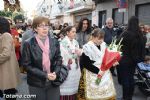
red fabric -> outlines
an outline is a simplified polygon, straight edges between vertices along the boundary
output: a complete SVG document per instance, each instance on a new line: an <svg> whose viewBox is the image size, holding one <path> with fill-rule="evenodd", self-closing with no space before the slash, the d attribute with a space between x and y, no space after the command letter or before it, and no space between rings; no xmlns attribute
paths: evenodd
<svg viewBox="0 0 150 100"><path fill-rule="evenodd" d="M15 49L15 51L17 59L18 61L20 58L20 47L19 47Z"/></svg>
<svg viewBox="0 0 150 100"><path fill-rule="evenodd" d="M17 59L18 61L20 58L20 47L21 45L19 41L19 34L16 29L12 28L11 30L11 34L13 38L15 47L15 51Z"/></svg>
<svg viewBox="0 0 150 100"><path fill-rule="evenodd" d="M14 36L18 36L19 34L16 29L11 29L11 34Z"/></svg>
<svg viewBox="0 0 150 100"><path fill-rule="evenodd" d="M119 6L119 0L115 0L115 1L117 5L118 8Z"/></svg>
<svg viewBox="0 0 150 100"><path fill-rule="evenodd" d="M18 38L14 38L15 51L17 59L18 61L20 58L20 47L21 45Z"/></svg>
<svg viewBox="0 0 150 100"><path fill-rule="evenodd" d="M115 0L116 3L118 8L128 8L128 0Z"/></svg>
<svg viewBox="0 0 150 100"><path fill-rule="evenodd" d="M76 94L72 95L62 95L60 96L60 100L76 100Z"/></svg>
<svg viewBox="0 0 150 100"><path fill-rule="evenodd" d="M102 71L105 71L111 68L115 62L120 60L121 58L121 56L119 52L112 52L107 50L109 49L105 49L105 53L103 59L101 67L100 67Z"/></svg>

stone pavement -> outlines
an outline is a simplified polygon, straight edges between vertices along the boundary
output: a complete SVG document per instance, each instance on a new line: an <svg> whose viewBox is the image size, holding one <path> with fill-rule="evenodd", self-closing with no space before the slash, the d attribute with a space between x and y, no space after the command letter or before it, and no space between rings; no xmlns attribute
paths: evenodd
<svg viewBox="0 0 150 100"><path fill-rule="evenodd" d="M26 75L25 74L21 74L22 82L22 84L17 88L18 90L18 94L29 94L28 89L28 87L26 81ZM150 100L150 98L148 99L147 98L149 97L144 96L138 89L136 86L134 96L133 95L133 100L146 100ZM122 97L122 92L121 87L118 83L117 81L117 77L113 77L116 90L117 96L117 100L120 100L118 99ZM26 99L20 99L23 100L28 100Z"/></svg>

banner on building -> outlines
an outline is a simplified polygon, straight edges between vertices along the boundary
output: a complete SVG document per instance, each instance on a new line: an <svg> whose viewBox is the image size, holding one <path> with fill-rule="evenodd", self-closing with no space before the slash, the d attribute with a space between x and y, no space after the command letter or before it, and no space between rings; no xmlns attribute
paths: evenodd
<svg viewBox="0 0 150 100"><path fill-rule="evenodd" d="M128 7L128 0L115 0L116 3L118 8L119 8L118 11L121 12L126 12L126 11Z"/></svg>
<svg viewBox="0 0 150 100"><path fill-rule="evenodd" d="M70 8L69 6L70 9L74 8L74 0L70 0Z"/></svg>

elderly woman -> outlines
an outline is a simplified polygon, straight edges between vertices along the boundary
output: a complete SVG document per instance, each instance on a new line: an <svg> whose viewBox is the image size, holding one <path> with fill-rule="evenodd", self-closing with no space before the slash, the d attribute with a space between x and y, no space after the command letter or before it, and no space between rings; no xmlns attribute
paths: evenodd
<svg viewBox="0 0 150 100"><path fill-rule="evenodd" d="M16 92L15 88L17 87L20 81L20 75L18 62L15 54L15 50L13 42L13 39L10 33L10 26L8 20L2 17L0 17L0 91L1 89L0 93L0 97L4 96L3 95L2 93L7 94L5 95L10 94L15 94ZM12 98L11 100L13 100Z"/></svg>
<svg viewBox="0 0 150 100"><path fill-rule="evenodd" d="M67 75L67 68L66 70L64 66L62 66L62 58L60 54L60 50L59 43L56 39L50 37L49 33L48 32L50 23L48 18L42 17L38 17L33 20L33 24L32 27L33 27L35 31L35 35L26 41L25 42L23 48L23 60L23 66L26 68L27 72L27 82L29 86L29 92L30 94L34 94L38 97L35 98L35 100L59 100L60 98L60 91L59 86L64 80ZM62 69L63 68L63 74L61 73Z"/></svg>

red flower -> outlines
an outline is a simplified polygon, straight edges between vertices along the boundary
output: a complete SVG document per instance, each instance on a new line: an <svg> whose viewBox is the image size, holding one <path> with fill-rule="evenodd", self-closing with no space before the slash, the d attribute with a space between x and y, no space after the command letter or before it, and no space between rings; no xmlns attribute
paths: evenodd
<svg viewBox="0 0 150 100"><path fill-rule="evenodd" d="M103 76L99 74L98 73L97 78L101 78Z"/></svg>
<svg viewBox="0 0 150 100"><path fill-rule="evenodd" d="M109 49L105 49L105 53L102 61L102 65L100 67L102 71L105 71L111 68L115 62L119 62L119 61L121 58L121 54L118 52L112 52L107 50Z"/></svg>
<svg viewBox="0 0 150 100"><path fill-rule="evenodd" d="M101 81L102 75L98 74L97 77L97 79L95 81L96 85L100 85L99 84Z"/></svg>
<svg viewBox="0 0 150 100"><path fill-rule="evenodd" d="M118 52L107 51L109 50L107 49L105 49L105 53L103 58L102 63L100 67L101 72L102 71L105 71L111 68L115 62L119 62L119 61L121 58L121 54ZM102 76L103 75L99 74L98 73L97 78L95 82L98 86L101 81Z"/></svg>

